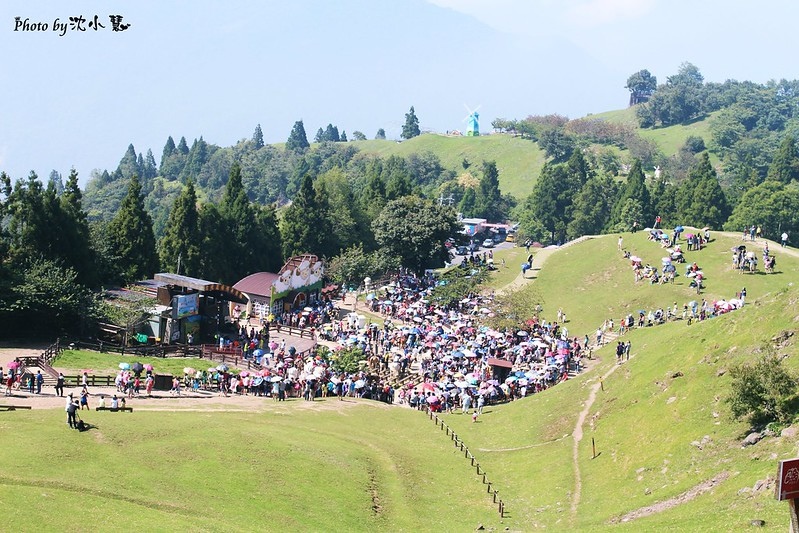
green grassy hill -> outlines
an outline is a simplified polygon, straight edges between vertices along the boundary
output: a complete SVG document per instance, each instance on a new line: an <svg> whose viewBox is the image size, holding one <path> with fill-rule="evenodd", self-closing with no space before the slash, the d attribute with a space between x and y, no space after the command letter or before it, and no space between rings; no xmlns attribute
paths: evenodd
<svg viewBox="0 0 799 533"><path fill-rule="evenodd" d="M487 135L476 137L459 137L428 133L400 143L388 140L374 140L358 141L353 144L362 152L387 157L391 155L407 156L412 153L431 152L440 158L443 166L459 173L463 172L462 161L466 158L477 170L483 160L496 160L500 176L500 187L503 193L508 193L519 199L527 198L547 158L537 143L503 134ZM708 143L710 139L709 124L713 115L687 124L654 129L637 129L642 138L654 141L666 157L674 156L689 135L700 136ZM590 115L590 118L630 124L638 128L634 107ZM618 152L623 159L629 157L626 149Z"/></svg>
<svg viewBox="0 0 799 533"><path fill-rule="evenodd" d="M667 127L651 129L639 129L635 113L635 107L619 110L615 110L591 115L590 118L606 120L610 122L630 124L638 129L638 133L644 138L655 142L666 157L674 156L689 136L699 136L708 144L711 138L709 126L711 121L719 112L715 112L702 119L686 124L679 124ZM626 150L621 152L626 155Z"/></svg>
<svg viewBox="0 0 799 533"><path fill-rule="evenodd" d="M19 509L19 525L42 530L85 529L118 530L131 528L213 530L290 529L302 531L468 531L482 524L488 529L531 531L544 527L557 530L724 531L746 528L752 519L765 519L767 529L784 530L788 520L786 504L775 501L771 489L753 490L757 482L775 477L777 461L796 455L796 439L774 435L746 449L740 445L750 426L733 418L725 401L730 391L729 367L773 348L794 371L799 371L796 325L799 319L798 259L771 245L779 260L776 274L740 274L729 269L729 249L741 242L734 236L717 235L705 250L685 253L689 261L697 261L707 274L706 299L729 298L746 285L749 295L744 309L690 325L680 320L627 333L633 348L631 361L617 365L612 345L596 351L587 371L547 391L506 405L490 406L476 424L461 414L442 415L472 451L507 505L508 516L501 520L481 481L452 441L422 413L369 402L289 402L283 404L252 398L253 412L218 411L222 399L205 400L195 408L176 407L174 412L144 410L170 408L168 399L125 415L88 412L84 417L99 426L85 435L65 429L62 408L6 413L0 424L0 459L14 467L0 474L0 495L9 508ZM522 295L543 302L545 318L553 319L560 306L568 315L567 327L575 335L593 331L603 320L696 298L681 276L674 285L637 284L612 235L585 241L553 253ZM657 265L663 251L642 233L624 236L624 247ZM75 512L91 505L92 513ZM592 439L598 455L592 459Z"/></svg>
<svg viewBox="0 0 799 533"><path fill-rule="evenodd" d="M770 346L786 357L785 364L799 373L799 349L793 335L799 321L799 287L795 286L799 261L775 248L780 266L776 274L740 274L731 270L728 250L741 240L721 235L704 250L687 254L689 261L697 261L708 275L708 289L700 298L730 298L745 285L749 296L745 308L689 326L682 320L629 332L624 339L632 341L632 360L617 366L612 344L598 351L592 370L549 391L493 410L477 427L458 414L446 419L472 447L481 450L481 463L507 487L503 495L526 531L548 526L559 529L602 530L619 527L631 531L725 531L747 527L751 519L764 519L768 528L784 529L788 521L786 504L775 501L772 490L752 491L757 482L776 475L777 460L797 456L795 438L773 436L748 449L740 446L749 429L748 423L733 419L725 402L730 390L729 367L734 364L752 360ZM591 333L606 318L618 319L624 314L697 298L682 277L673 285L634 284L629 264L616 249L616 236L608 236L569 247L549 257L537 280L524 289L531 299L543 300L545 318L553 319L559 307L568 313L571 334ZM642 234L625 236L625 247L653 264L660 264L661 249ZM575 445L574 433L584 408L583 438ZM664 509L648 514L647 507L660 504ZM598 456L592 460L592 438L596 443ZM699 494L693 499L684 495L693 489ZM586 408L593 390L597 400ZM711 485L704 493L701 483ZM674 503L683 496L686 503Z"/></svg>
<svg viewBox="0 0 799 533"><path fill-rule="evenodd" d="M407 156L412 153L431 152L438 156L443 166L459 173L464 172L462 163L465 158L472 164L471 170L479 169L483 160L493 160L497 163L501 191L522 199L529 195L546 158L536 143L507 135L487 135L476 137L448 136L431 133L421 135L400 143L388 140L374 140L358 141L353 144L361 151L387 157L392 155Z"/></svg>

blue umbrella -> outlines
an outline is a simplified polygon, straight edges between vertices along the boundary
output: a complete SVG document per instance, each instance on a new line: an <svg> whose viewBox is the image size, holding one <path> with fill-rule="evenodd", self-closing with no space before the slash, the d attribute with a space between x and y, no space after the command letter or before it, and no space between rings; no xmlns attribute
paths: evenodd
<svg viewBox="0 0 799 533"><path fill-rule="evenodd" d="M260 357L263 355L264 351L261 349L256 349L255 351L254 349L253 355L256 357Z"/></svg>

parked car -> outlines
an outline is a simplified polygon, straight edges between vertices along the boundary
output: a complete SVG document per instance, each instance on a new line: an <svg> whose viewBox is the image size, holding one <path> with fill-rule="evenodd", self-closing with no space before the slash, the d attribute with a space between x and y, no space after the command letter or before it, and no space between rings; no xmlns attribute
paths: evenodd
<svg viewBox="0 0 799 533"><path fill-rule="evenodd" d="M469 249L465 246L458 246L456 249L456 254L460 256L464 256L469 254Z"/></svg>
<svg viewBox="0 0 799 533"><path fill-rule="evenodd" d="M492 238L491 240L489 237L489 239L485 239L482 244L483 247L486 248L493 248L495 245L495 243Z"/></svg>
<svg viewBox="0 0 799 533"><path fill-rule="evenodd" d="M515 242L515 234L509 232L506 236L505 241L508 242Z"/></svg>

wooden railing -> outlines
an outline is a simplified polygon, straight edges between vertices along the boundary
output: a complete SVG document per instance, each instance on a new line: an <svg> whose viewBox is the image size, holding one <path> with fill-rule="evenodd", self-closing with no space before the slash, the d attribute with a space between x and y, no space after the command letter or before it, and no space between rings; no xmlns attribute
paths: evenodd
<svg viewBox="0 0 799 533"><path fill-rule="evenodd" d="M82 341L77 341L69 344L76 349L87 349L102 352L107 352L118 353L122 355L161 357L200 357L203 349L199 346L195 346L178 344L172 345L146 345L129 347L103 342L93 343Z"/></svg>
<svg viewBox="0 0 799 533"><path fill-rule="evenodd" d="M312 328L301 328L290 326L278 324L273 324L269 326L269 331L274 331L278 333L281 333L302 338L306 338L314 340L315 336L314 329Z"/></svg>

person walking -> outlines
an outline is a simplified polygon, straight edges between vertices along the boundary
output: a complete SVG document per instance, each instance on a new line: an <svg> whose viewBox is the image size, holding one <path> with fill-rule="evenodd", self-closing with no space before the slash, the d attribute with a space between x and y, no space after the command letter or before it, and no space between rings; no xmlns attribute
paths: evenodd
<svg viewBox="0 0 799 533"><path fill-rule="evenodd" d="M35 378L36 380L36 394L41 394L41 391L44 380L41 370L38 370Z"/></svg>
<svg viewBox="0 0 799 533"><path fill-rule="evenodd" d="M59 372L59 374L56 382L55 389L57 396L62 397L64 392L64 387L65 379L63 373Z"/></svg>
<svg viewBox="0 0 799 533"><path fill-rule="evenodd" d="M783 248L786 247L788 239L788 234L787 232L783 232L781 235L781 245Z"/></svg>
<svg viewBox="0 0 799 533"><path fill-rule="evenodd" d="M88 410L90 410L90 407L88 405L88 391L86 387L85 386L82 390L80 398L80 407L81 411L84 407Z"/></svg>

